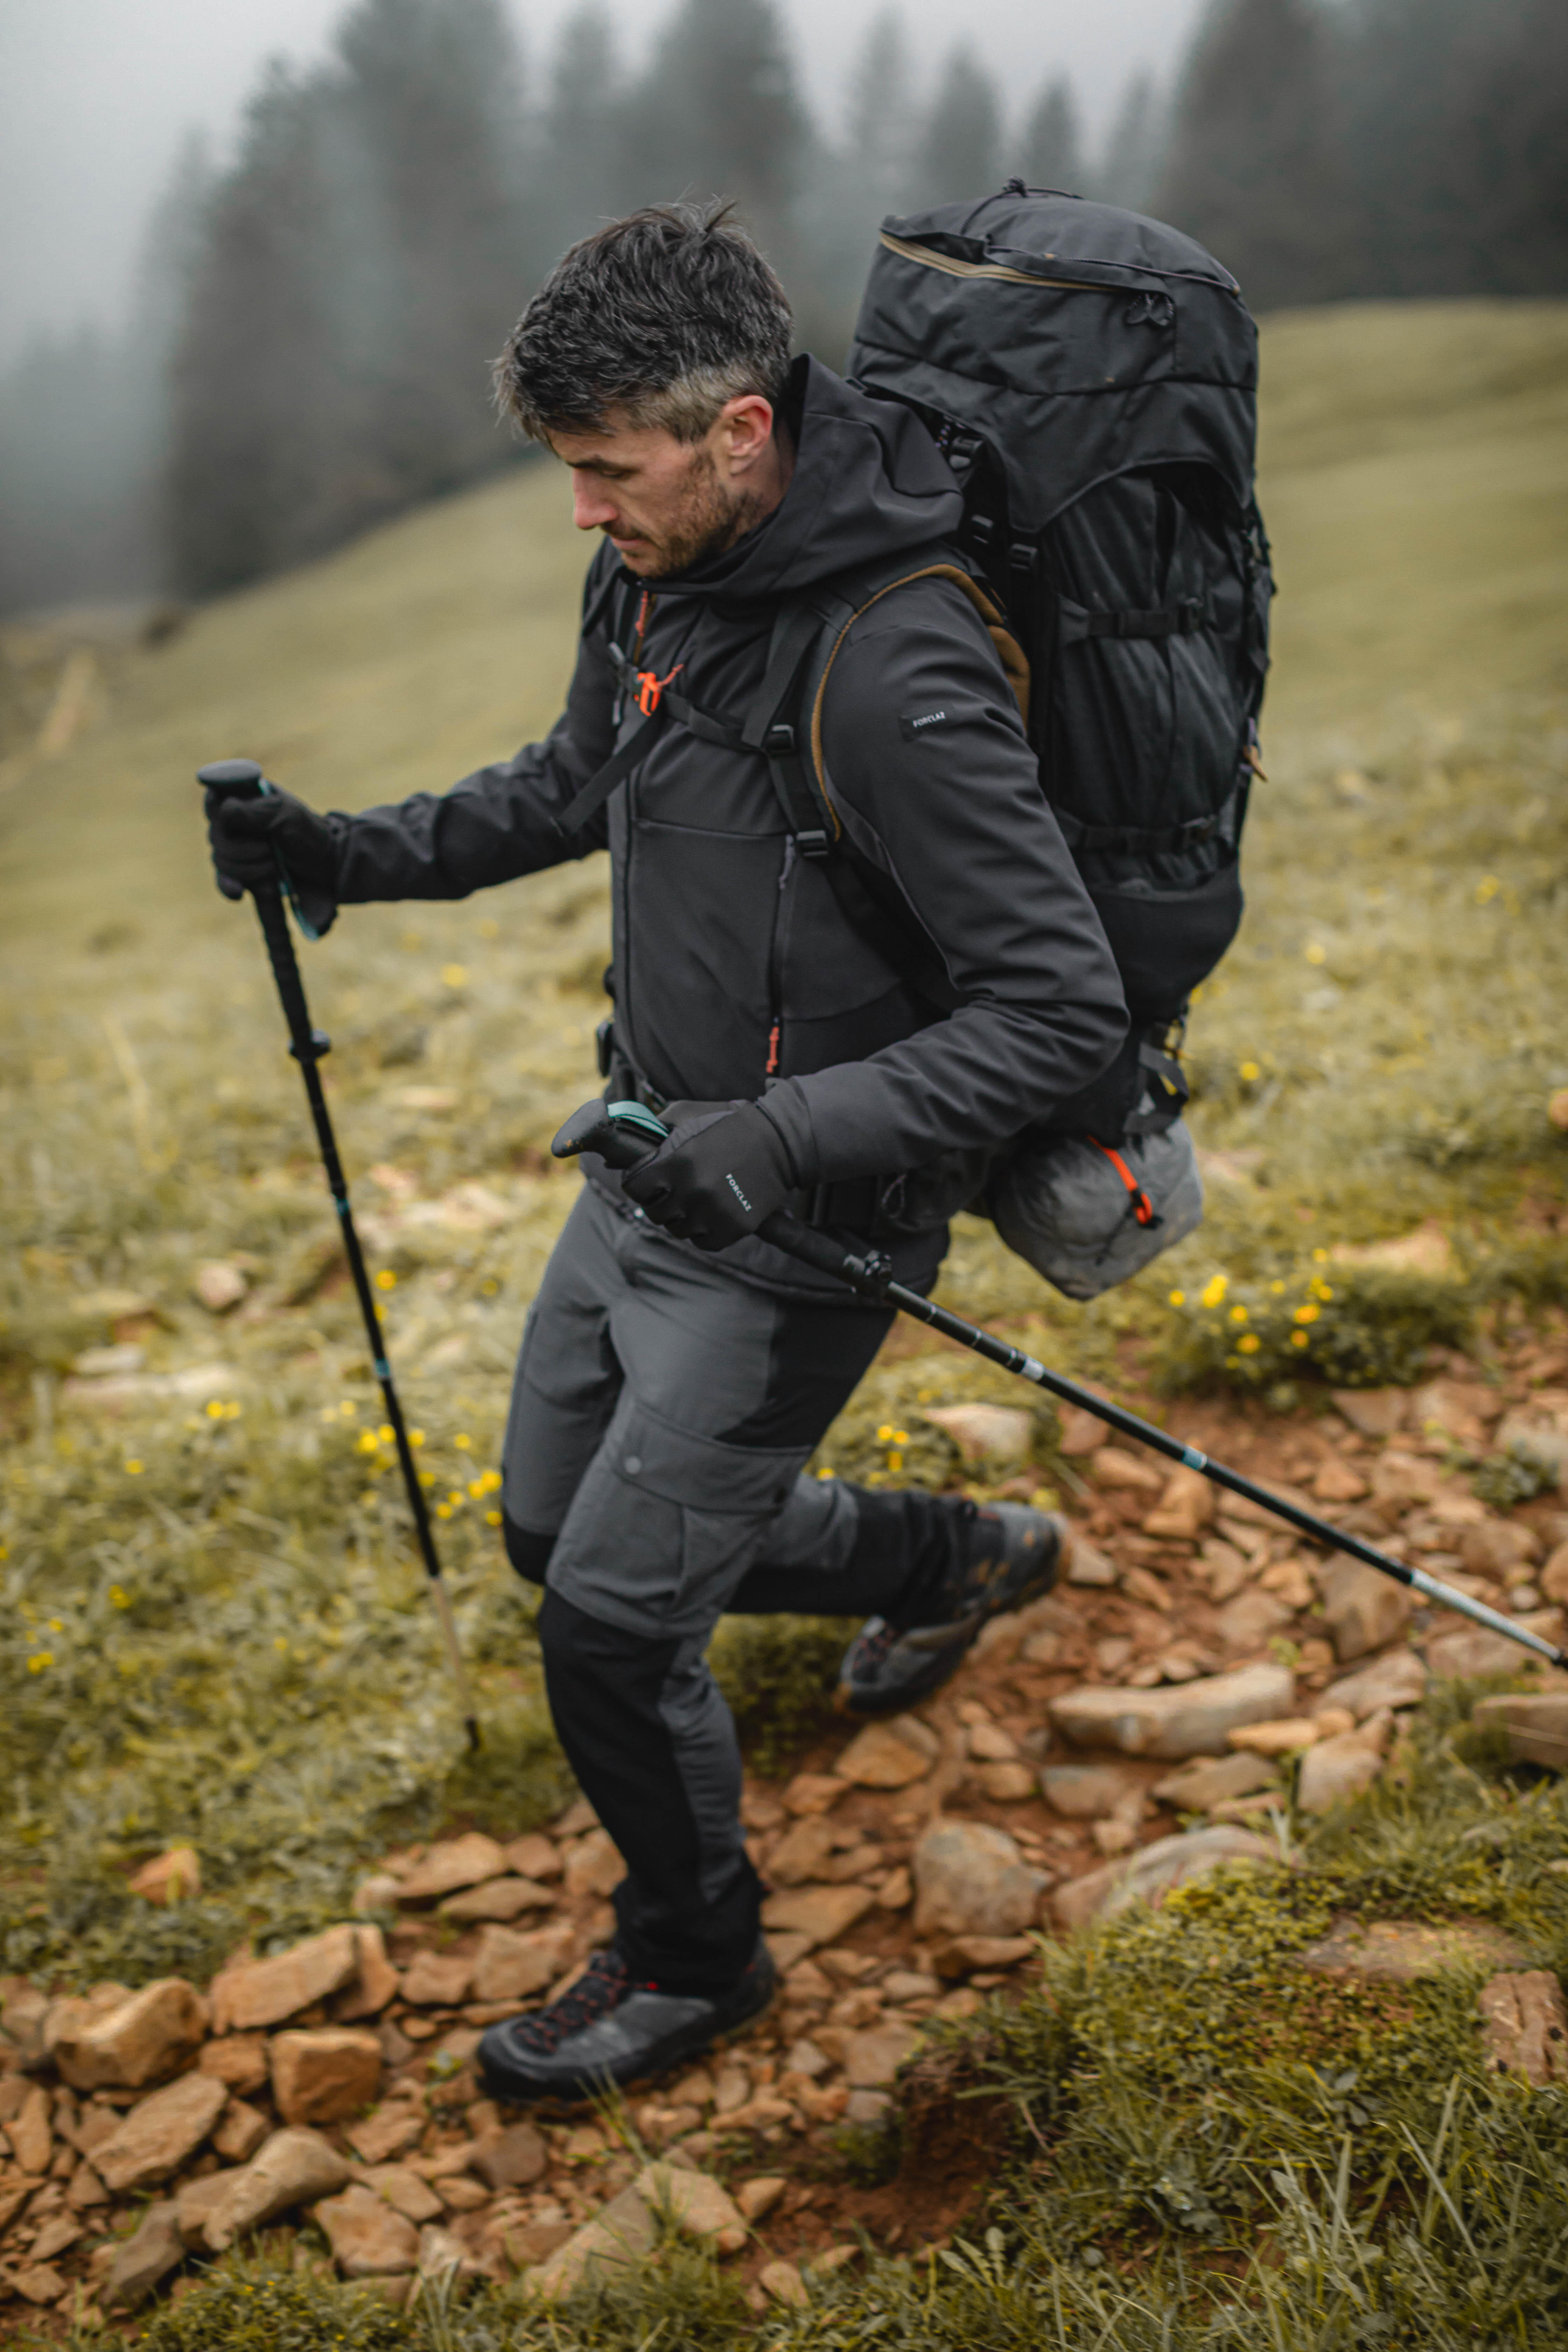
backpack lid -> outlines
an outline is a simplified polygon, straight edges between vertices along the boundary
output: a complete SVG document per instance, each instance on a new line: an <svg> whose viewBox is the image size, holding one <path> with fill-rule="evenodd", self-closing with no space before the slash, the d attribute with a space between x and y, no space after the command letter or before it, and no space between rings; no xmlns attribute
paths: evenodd
<svg viewBox="0 0 1568 2352"><path fill-rule="evenodd" d="M885 220L845 372L864 392L918 404L983 437L1005 472L1011 529L1033 534L1099 481L1140 467L1198 462L1215 469L1240 509L1252 497L1258 370L1256 329L1235 280L1197 242L1160 223L1106 205L1016 187L996 196Z"/></svg>

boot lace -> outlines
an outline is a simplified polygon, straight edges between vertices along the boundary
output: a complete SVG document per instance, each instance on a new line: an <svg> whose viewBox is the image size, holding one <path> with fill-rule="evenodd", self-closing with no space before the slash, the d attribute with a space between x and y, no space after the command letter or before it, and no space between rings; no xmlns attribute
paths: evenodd
<svg viewBox="0 0 1568 2352"><path fill-rule="evenodd" d="M513 2039L527 2049L541 2054L552 2053L562 2043L620 2005L637 1987L622 1955L613 1948L593 1954L582 1977L563 1993L537 2012L515 2021L510 2030Z"/></svg>

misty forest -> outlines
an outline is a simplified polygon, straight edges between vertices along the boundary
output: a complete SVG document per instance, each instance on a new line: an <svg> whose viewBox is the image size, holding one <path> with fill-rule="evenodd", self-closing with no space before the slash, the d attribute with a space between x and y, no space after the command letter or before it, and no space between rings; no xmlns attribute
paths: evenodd
<svg viewBox="0 0 1568 2352"><path fill-rule="evenodd" d="M835 363L847 347L875 227L885 215L993 191L1010 176L1154 213L1205 241L1237 275L1254 310L1367 296L1542 295L1568 289L1568 16L1553 0L1227 0L1211 9L1171 90L1133 74L1104 141L1087 147L1070 83L1022 56L1005 95L959 34L943 58L915 57L894 5L872 23L836 121L813 121L773 0L675 0L641 74L628 74L610 12L588 0L547 56L525 51L502 0L353 0L320 69L271 66L253 94L233 164L215 174L196 144L182 157L150 229L131 322L37 347L0 386L0 611L152 588L199 596L277 570L516 456L489 407L488 364L510 320L563 246L617 211L680 195L731 197L779 269L795 304L801 342Z"/></svg>
<svg viewBox="0 0 1568 2352"><path fill-rule="evenodd" d="M262 70L221 166L191 145L156 209L127 314L34 349L0 385L0 2332L17 2352L1563 2352L1568 2346L1568 88L1564 0L1214 0L1168 81L1133 74L1096 135L1045 41L997 79L963 43L919 54L894 6L875 19L831 111L813 112L784 0L666 0L636 63L609 7L584 6L548 44L506 0L347 0L322 63ZM519 1335L582 1184L551 1139L597 1088L613 922L601 853L456 898L355 905L296 951L409 1444L374 1364L255 912L216 892L195 771L241 753L319 812L434 794L552 729L578 652L587 560L563 471L496 422L490 361L567 241L642 201L730 199L779 267L805 346L841 362L881 218L996 191L1014 174L1174 221L1234 271L1258 321L1257 490L1276 589L1233 945L1193 992L1181 1053L1202 1221L1100 1296L1066 1295L973 1209L956 1214L932 1300L1077 1390L1047 1391L902 1314L806 1466L857 1487L1061 1514L1072 1549L1052 1589L991 1620L929 1696L859 1725L833 1704L855 1617L728 1614L707 1653L742 1744L743 1822L779 1996L732 2034L594 2105L514 2106L485 2073L480 2036L572 1993L612 1936L626 1864L557 1736L535 1585L508 1565L500 1465ZM1175 676L1196 634L1110 603L1081 621ZM481 1740L470 1748L410 1509L424 1496ZM704 951L738 917L688 888L671 854L668 921ZM1103 342L1033 309L1023 361Z"/></svg>

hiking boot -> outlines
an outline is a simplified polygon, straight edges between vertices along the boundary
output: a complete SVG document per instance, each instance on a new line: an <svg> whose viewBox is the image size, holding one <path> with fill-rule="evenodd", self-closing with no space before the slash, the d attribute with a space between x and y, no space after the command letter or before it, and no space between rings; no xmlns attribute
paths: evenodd
<svg viewBox="0 0 1568 2352"><path fill-rule="evenodd" d="M835 1701L841 1711L866 1717L895 1716L929 1696L952 1675L984 1624L992 1618L1016 1609L1050 1590L1069 1554L1069 1533L1062 1517L1015 1503L996 1502L979 1509L966 1536L966 1559L942 1595L937 1621L906 1628L877 1616L868 1621L844 1656Z"/></svg>
<svg viewBox="0 0 1568 2352"><path fill-rule="evenodd" d="M635 1979L616 1947L594 1953L584 1974L558 1998L538 2011L493 2025L483 2034L477 2055L484 2088L493 2097L517 2105L547 2097L577 2102L598 2091L658 2074L692 2058L765 2011L776 1989L776 1970L761 1938L752 1961L735 1985L720 1997L665 1993L654 1983Z"/></svg>

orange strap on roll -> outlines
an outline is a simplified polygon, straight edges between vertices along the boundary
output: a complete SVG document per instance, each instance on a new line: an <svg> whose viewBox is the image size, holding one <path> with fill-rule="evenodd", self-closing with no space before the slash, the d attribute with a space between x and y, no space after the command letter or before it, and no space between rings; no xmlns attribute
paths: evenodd
<svg viewBox="0 0 1568 2352"><path fill-rule="evenodd" d="M1155 1213L1152 1202L1121 1153L1090 1136L1086 1139L1109 1160L1128 1190L1136 1221L1146 1227L1155 1222Z"/></svg>

